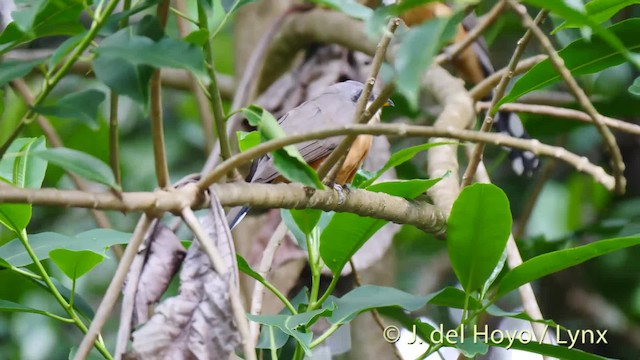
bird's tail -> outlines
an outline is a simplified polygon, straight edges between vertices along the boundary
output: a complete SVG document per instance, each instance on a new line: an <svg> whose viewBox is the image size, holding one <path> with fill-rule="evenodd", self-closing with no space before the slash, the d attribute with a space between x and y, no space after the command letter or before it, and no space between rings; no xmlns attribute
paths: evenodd
<svg viewBox="0 0 640 360"><path fill-rule="evenodd" d="M514 113L501 111L497 113L494 120L494 124L496 131L516 138L527 139L531 138L525 129L519 117ZM523 151L518 149L506 148L509 153L509 158L514 172L518 175L522 175L531 176L537 168L539 164L539 160L535 154L530 151ZM477 57L480 65L485 76L489 76L495 72L488 55L488 52L485 44L476 42L472 46L473 50ZM493 90L489 98L495 96Z"/></svg>
<svg viewBox="0 0 640 360"><path fill-rule="evenodd" d="M240 206L232 208L226 214L228 224L230 229L232 229L244 218L247 213L249 209L249 207L243 207Z"/></svg>

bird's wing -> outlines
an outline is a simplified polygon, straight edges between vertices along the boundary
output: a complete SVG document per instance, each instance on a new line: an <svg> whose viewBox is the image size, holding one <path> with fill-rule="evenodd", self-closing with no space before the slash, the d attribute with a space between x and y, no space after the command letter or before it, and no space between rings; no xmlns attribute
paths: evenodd
<svg viewBox="0 0 640 360"><path fill-rule="evenodd" d="M321 98L311 100L306 102L284 115L279 121L282 128L288 135L300 134L300 133L317 131L325 128L334 126L339 122L343 122L342 118L352 121L353 110L349 107L344 107L337 93L335 96L331 95L326 95ZM310 141L295 145L306 162L309 163L322 159L329 155L341 141L343 137L335 137L331 138ZM274 165L272 156L268 154L258 160L258 164L251 181L265 183L269 182L276 178L279 174ZM336 109L344 108L348 109L344 114L340 114ZM340 119L336 117L339 113Z"/></svg>

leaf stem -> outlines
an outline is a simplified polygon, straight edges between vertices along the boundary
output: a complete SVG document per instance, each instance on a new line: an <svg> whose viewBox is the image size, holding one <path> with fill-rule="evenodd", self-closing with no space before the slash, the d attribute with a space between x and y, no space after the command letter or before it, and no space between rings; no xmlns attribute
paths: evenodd
<svg viewBox="0 0 640 360"><path fill-rule="evenodd" d="M225 119L224 111L215 73L215 66L213 52L212 38L210 36L208 40L204 45L205 58L207 62L207 71L210 78L208 89L217 135L220 143L220 153L223 160L225 160L231 157L231 153L230 146L226 132ZM201 30L208 30L208 24L207 15L203 5L199 4L198 7L198 17L199 25Z"/></svg>
<svg viewBox="0 0 640 360"><path fill-rule="evenodd" d="M83 333L87 333L87 327L78 316L71 304L66 301L55 286L46 270L38 258L28 241L26 230L23 230L18 233L17 232L18 238L41 275L42 279L48 287L50 291L62 307L68 314L71 320ZM93 346L107 359L112 359L111 355L101 342L95 341Z"/></svg>

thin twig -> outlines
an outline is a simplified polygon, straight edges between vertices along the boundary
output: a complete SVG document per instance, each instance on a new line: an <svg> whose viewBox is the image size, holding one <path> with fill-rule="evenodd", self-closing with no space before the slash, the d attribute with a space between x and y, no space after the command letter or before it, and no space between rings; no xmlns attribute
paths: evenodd
<svg viewBox="0 0 640 360"><path fill-rule="evenodd" d="M527 113L541 115L571 120L576 120L582 122L593 124L593 120L587 113L578 110L554 106L533 104L511 103L500 105L499 111L503 111L521 113ZM600 118L604 124L611 128L634 135L640 135L640 125L613 118L600 115ZM488 102L476 102L476 110L481 111L488 110L491 106Z"/></svg>
<svg viewBox="0 0 640 360"><path fill-rule="evenodd" d="M381 67L386 55L386 52L395 31L400 23L400 18L393 18L388 22L387 30L378 44L372 62L370 72L361 94L356 104L356 108L353 119L353 123L360 124L368 122L371 117L365 121L363 115L371 94ZM331 155L324 161L318 170L318 175L321 179L325 179L333 167L337 165L341 167L344 160L340 161L341 159L345 159L348 152L357 136L347 136L331 153ZM377 111L372 112L370 108L369 112L375 114ZM377 96L387 102L382 96ZM328 180L333 183L333 178Z"/></svg>
<svg viewBox="0 0 640 360"><path fill-rule="evenodd" d="M531 30L527 30L520 40L519 40L507 67L507 70L501 79L495 91L495 93L491 102L492 108L487 112L482 125L480 131L487 132L491 130L494 121L494 117L497 112L493 107L501 100L504 95L508 84L513 76L513 72L529 41L531 36ZM478 165L482 159L485 144L479 143L475 145L472 155L469 158L469 162L462 178L461 185L463 187L469 185L472 181ZM546 17L547 11L545 10L540 11L535 20L536 24L541 22Z"/></svg>
<svg viewBox="0 0 640 360"><path fill-rule="evenodd" d="M119 150L118 109L119 101L118 96L114 91L110 91L109 123L109 158L110 166L117 184L121 186L121 178L119 154Z"/></svg>
<svg viewBox="0 0 640 360"><path fill-rule="evenodd" d="M164 138L163 116L160 74L161 70L157 69L153 74L150 81L151 110L150 113L155 169L157 181L160 188L166 188L170 185L170 181L166 153L166 146ZM166 24L169 6L169 0L163 0L158 6L157 11L157 15L163 28Z"/></svg>
<svg viewBox="0 0 640 360"><path fill-rule="evenodd" d="M185 207L181 213L182 218L193 233L202 248L209 257L214 270L222 277L229 271L229 267L225 265L225 261L217 249L214 242L203 229L199 221L191 208ZM229 296L231 305L237 328L241 336L244 349L244 355L247 360L256 360L255 349L254 343L250 334L248 321L245 314L239 292L238 286L235 281L230 281L229 288Z"/></svg>
<svg viewBox="0 0 640 360"><path fill-rule="evenodd" d="M491 93L491 92L509 70L505 67L493 73L477 84L469 91L469 95L475 100L479 100L484 98ZM540 62L548 58L546 55L536 55L520 61L518 63L513 71L513 76L518 75L527 71Z"/></svg>
<svg viewBox="0 0 640 360"><path fill-rule="evenodd" d="M91 323L87 333L84 337L74 357L74 360L82 360L87 357L93 343L98 336L103 326L110 316L111 311L118 299L123 284L130 266L142 242L149 227L152 221L146 214L141 217L120 261L112 280L107 289Z"/></svg>
<svg viewBox="0 0 640 360"><path fill-rule="evenodd" d="M624 174L625 164L615 138L611 131L603 122L599 113L571 73L564 64L564 60L559 56L549 39L539 27L537 22L533 21L527 12L526 7L513 0L508 0L509 4L520 17L525 27L534 34L549 56L549 59L558 72L566 83L569 89L583 109L588 113L604 140L611 156L611 164L615 181L615 191L620 194L625 193L626 181Z"/></svg>
<svg viewBox="0 0 640 360"><path fill-rule="evenodd" d="M590 163L588 159L572 153L565 149L540 143L536 138L532 140L516 138L502 134L490 133L468 130L459 130L451 127L443 128L402 124L353 124L340 127L329 128L313 133L300 134L268 141L236 155L220 164L211 172L198 181L197 185L199 189L205 189L230 171L259 156L284 146L315 139L319 139L342 135L357 134L384 135L442 137L477 142L491 143L495 145L505 146L530 151L537 155L555 157L573 166L579 171L587 173L608 189L612 189L615 181L600 167Z"/></svg>
<svg viewBox="0 0 640 360"><path fill-rule="evenodd" d="M441 65L446 62L450 62L472 44L495 22L498 17L504 10L506 6L506 1L499 0L492 8L472 30L467 33L464 39L444 49L444 51L435 58L434 62Z"/></svg>
<svg viewBox="0 0 640 360"><path fill-rule="evenodd" d="M231 157L231 152L229 142L226 131L225 120L225 116L220 93L217 83L213 53L212 39L208 39L204 46L205 58L207 63L206 66L210 81L208 87L208 91L210 98L210 105L212 110L214 122L220 146L220 154L223 160L225 160ZM208 30L208 21L207 14L202 4L198 3L198 21L201 30ZM232 177L236 175L231 171Z"/></svg>
<svg viewBox="0 0 640 360"><path fill-rule="evenodd" d="M287 233L288 229L284 221L280 221L274 232L270 238L262 253L262 258L257 271L264 279L268 279L268 274L271 270L276 251L281 244ZM266 291L264 285L256 280L253 291L251 301L250 313L253 315L259 315L262 310L263 299ZM250 331L254 343L257 343L259 335L259 324L255 322L249 323Z"/></svg>
<svg viewBox="0 0 640 360"><path fill-rule="evenodd" d="M195 99L200 117L201 122L204 135L206 154L209 154L213 148L215 144L214 122L211 110L209 106L208 100L195 75L189 72L188 74L189 80L189 88ZM189 25L184 17L178 16L176 19L179 33L184 39L189 33ZM175 0L174 4L178 11L187 14L187 8L184 0Z"/></svg>

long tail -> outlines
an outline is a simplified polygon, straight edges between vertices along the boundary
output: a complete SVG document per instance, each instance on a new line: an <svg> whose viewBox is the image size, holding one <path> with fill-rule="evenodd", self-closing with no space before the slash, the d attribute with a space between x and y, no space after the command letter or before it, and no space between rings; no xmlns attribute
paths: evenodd
<svg viewBox="0 0 640 360"><path fill-rule="evenodd" d="M501 111L497 113L494 122L495 129L499 132L516 138L527 139L531 138L525 129L519 117L514 113ZM518 175L522 175L531 176L539 165L539 160L536 155L529 151L523 151L518 149L506 148L509 152L509 158L514 172ZM487 50L485 44L476 42L472 46L485 76L488 76L495 72L495 71L489 59ZM492 92L491 97L495 94Z"/></svg>
<svg viewBox="0 0 640 360"><path fill-rule="evenodd" d="M226 218L227 216L227 221L230 229L233 229L246 215L249 209L249 207L242 207L238 206L238 207L231 208L227 213Z"/></svg>

